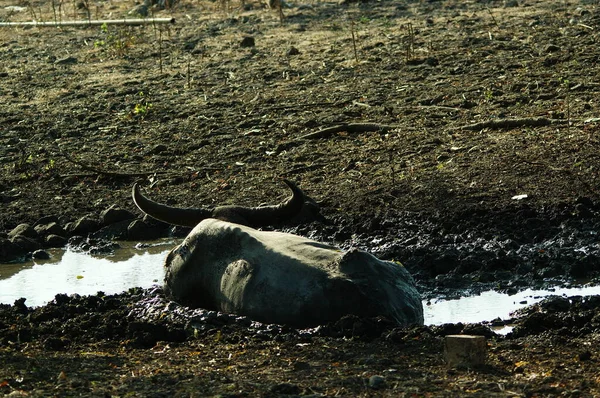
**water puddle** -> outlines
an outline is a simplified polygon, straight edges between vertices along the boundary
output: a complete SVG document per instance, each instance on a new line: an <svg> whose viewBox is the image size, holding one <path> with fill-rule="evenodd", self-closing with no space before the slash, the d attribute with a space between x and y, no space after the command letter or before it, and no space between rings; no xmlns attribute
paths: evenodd
<svg viewBox="0 0 600 398"><path fill-rule="evenodd" d="M129 242L123 243L113 256L96 257L66 249L50 250L51 258L47 260L37 260L33 262L18 264L0 264L0 304L13 304L15 300L24 297L28 306L41 306L52 300L57 293L88 295L101 291L107 294L119 293L134 287L149 287L163 281L163 262L169 249L176 244L172 241L151 242L141 249L135 247Z"/></svg>
<svg viewBox="0 0 600 398"><path fill-rule="evenodd" d="M490 290L483 292L479 295L459 298L460 299L424 302L425 324L430 325L440 325L446 323L476 323L493 320L497 318L504 320L511 319L510 313L516 310L536 303L550 296L565 296L563 297L594 295L600 294L600 286L586 286L574 288L555 288L548 290L537 290L527 289L516 294L510 295ZM501 328L500 333L508 333L512 328Z"/></svg>
<svg viewBox="0 0 600 398"><path fill-rule="evenodd" d="M52 300L57 293L88 295L102 291L108 294L119 293L133 287L148 287L163 282L163 261L168 251L176 244L172 240L148 243L142 250L127 242L121 244L122 248L116 251L113 256L103 257L95 257L70 250L52 250L50 260L21 264L0 264L0 304L13 304L15 300L24 297L28 306L41 306ZM491 291L484 292L479 295L450 300L433 300L424 302L425 325L440 325L446 323L476 323L500 318L505 320L510 318L510 313L516 310L538 302L544 298L553 295L567 296L600 294L600 286L575 288L559 288L548 290L536 290L528 289L513 295Z"/></svg>

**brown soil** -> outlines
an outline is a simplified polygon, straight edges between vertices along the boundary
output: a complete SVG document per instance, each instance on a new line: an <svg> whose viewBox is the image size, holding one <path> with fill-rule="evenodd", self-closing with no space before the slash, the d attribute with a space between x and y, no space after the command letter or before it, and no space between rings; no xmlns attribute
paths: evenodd
<svg viewBox="0 0 600 398"><path fill-rule="evenodd" d="M473 229L487 239L508 234L518 242L543 240L545 232L572 228L595 240L598 213L599 33L600 11L593 1L543 1L517 1L429 1L292 3L282 24L276 12L252 2L225 12L218 3L184 1L171 10L155 11L156 17L175 16L176 24L139 27L0 28L0 207L0 237L20 223L34 223L43 216L57 216L63 224L87 214L96 215L113 204L135 211L129 194L133 182L140 181L153 198L179 205L256 204L280 200L286 191L276 178L294 179L318 204L331 225L299 227L298 234L317 230L322 238L344 246L388 236L391 229L411 245L425 229L431 235L464 234ZM600 393L597 365L600 315L594 300L542 307L522 316L523 331L503 339L480 325L398 329L372 321L363 332L322 333L304 334L286 329L262 334L236 324L216 325L194 335L182 326L173 333L141 332L127 312L140 293L111 297L71 298L34 310L18 304L0 308L0 391L16 395L241 396L273 395L412 396L592 396ZM441 351L442 335L462 332L490 335L488 366L472 369L447 369ZM435 267L410 259L408 266L423 287L439 287L440 276L471 274L458 259ZM573 276L593 277L600 261L587 257L590 274L566 265L557 272L534 264L530 270L503 269L507 286L518 275L556 276L566 269ZM22 13L0 8L0 20L54 19L50 1L39 1ZM132 4L102 2L91 5L92 18L121 18ZM62 19L85 18L85 8L64 3ZM309 137L318 130L345 123L369 124L366 132L354 126ZM384 252L387 257L406 258L402 248ZM382 375L384 384L368 383L372 375ZM255 46L242 46L245 37L254 37Z"/></svg>

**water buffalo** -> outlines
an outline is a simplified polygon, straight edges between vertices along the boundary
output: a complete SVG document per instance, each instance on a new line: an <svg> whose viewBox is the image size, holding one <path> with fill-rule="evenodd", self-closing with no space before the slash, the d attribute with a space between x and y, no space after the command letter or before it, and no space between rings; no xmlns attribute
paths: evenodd
<svg viewBox="0 0 600 398"><path fill-rule="evenodd" d="M292 191L292 197L278 205L259 207L223 206L212 209L176 208L155 202L143 196L135 184L132 193L134 202L145 213L166 223L194 227L183 242L169 253L165 262L165 290L174 300L189 306L216 310L247 316L257 321L290 325L296 327L308 327L336 320L345 315L372 316L384 315L402 325L423 323L423 310L421 300L412 278L405 268L397 263L380 260L368 253L358 250L343 251L335 247L292 234L253 229L291 218L300 211L304 202L304 193L292 182L284 180Z"/></svg>

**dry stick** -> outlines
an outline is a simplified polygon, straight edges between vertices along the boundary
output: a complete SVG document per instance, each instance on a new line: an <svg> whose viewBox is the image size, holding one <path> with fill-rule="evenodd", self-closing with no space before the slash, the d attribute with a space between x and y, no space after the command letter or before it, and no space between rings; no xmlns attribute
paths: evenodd
<svg viewBox="0 0 600 398"><path fill-rule="evenodd" d="M162 56L162 29L159 29L159 61L160 73L162 76L163 71Z"/></svg>
<svg viewBox="0 0 600 398"><path fill-rule="evenodd" d="M280 21L281 24L283 24L285 17L283 13L282 6L283 0L279 0L277 5Z"/></svg>
<svg viewBox="0 0 600 398"><path fill-rule="evenodd" d="M527 127L534 127L545 126L553 124L564 124L568 123L568 120L560 119L550 119L542 117L537 118L529 118L507 119L495 119L459 127L456 129L465 130L470 130L475 131L487 128L496 129L510 128Z"/></svg>
<svg viewBox="0 0 600 398"><path fill-rule="evenodd" d="M338 102L317 102L313 103L295 104L277 105L269 107L261 107L264 111L265 109L273 111L274 110L284 110L299 109L304 108L328 106L335 107L342 106L352 101L342 101Z"/></svg>
<svg viewBox="0 0 600 398"><path fill-rule="evenodd" d="M359 63L358 58L357 51L355 34L354 30L355 26L353 19L351 22L351 30L353 46L354 51L355 61L357 64Z"/></svg>
<svg viewBox="0 0 600 398"><path fill-rule="evenodd" d="M101 20L77 21L79 20L52 22L39 22L35 21L29 22L0 22L0 27L21 26L51 27L56 26L100 26L105 24L108 25L122 25L131 26L144 25L152 23L160 24L175 23L175 18L151 18L149 19L135 19Z"/></svg>
<svg viewBox="0 0 600 398"><path fill-rule="evenodd" d="M298 138L301 139L307 139L326 138L331 136L337 133L345 131L351 133L374 132L383 132L388 131L394 128L394 127L386 125L382 125L373 123L354 123L350 124L346 124L338 125L322 129L315 132L304 135Z"/></svg>
<svg viewBox="0 0 600 398"><path fill-rule="evenodd" d="M28 4L28 8L31 14L34 21L37 20L37 19L33 5L32 6L31 1L29 1Z"/></svg>
<svg viewBox="0 0 600 398"><path fill-rule="evenodd" d="M54 20L55 23L58 23L58 21L56 9L55 4L55 0L52 0L51 4L53 12Z"/></svg>
<svg viewBox="0 0 600 398"><path fill-rule="evenodd" d="M187 67L187 83L188 89L191 89L191 60L192 59L188 58Z"/></svg>
<svg viewBox="0 0 600 398"><path fill-rule="evenodd" d="M488 6L487 10L495 26L498 26L498 24L490 8Z"/></svg>

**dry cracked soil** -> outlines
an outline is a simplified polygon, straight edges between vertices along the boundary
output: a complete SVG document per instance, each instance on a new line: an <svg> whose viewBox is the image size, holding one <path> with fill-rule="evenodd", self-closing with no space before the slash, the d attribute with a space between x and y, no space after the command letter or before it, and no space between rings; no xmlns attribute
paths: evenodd
<svg viewBox="0 0 600 398"><path fill-rule="evenodd" d="M103 226L101 212L114 205L139 215L129 196L134 181L156 200L183 206L274 203L286 196L280 177L295 180L319 207L321 218L311 214L284 229L344 247L362 247L386 259L401 260L414 276L425 298L450 297L492 288L506 292L563 284L597 283L600 269L599 215L600 5L592 0L289 1L283 4L283 17L259 2L185 0L146 8L149 17L176 19L173 24L62 26L13 26L6 22L34 21L57 22L132 18L133 1L67 2L0 0L0 254L3 262L19 260L50 244L43 235L17 238L10 232L23 223L32 227L54 223L54 234L65 243L81 232L95 232ZM195 317L163 297L160 289L132 289L119 295L58 296L48 305L32 309L22 300L0 307L0 393L12 396L365 396L590 397L600 395L600 297L551 298L513 315L514 331L505 336L495 334L488 323L399 328L384 319L346 318L308 331L209 312ZM443 336L462 333L487 337L488 358L484 366L451 368L444 363ZM73 226L84 217L88 229Z"/></svg>

